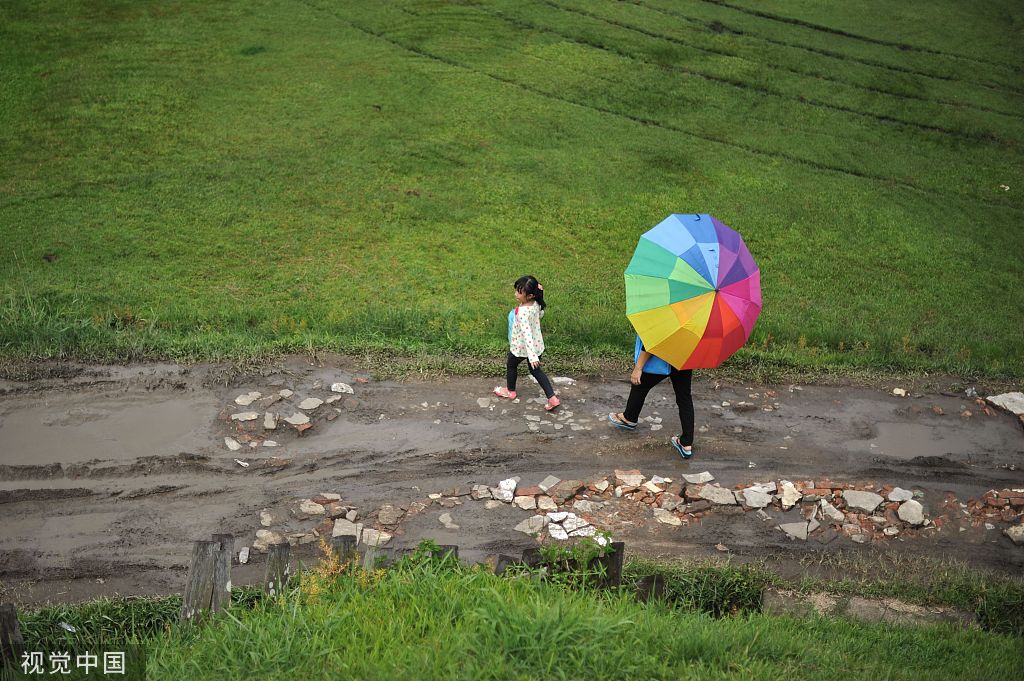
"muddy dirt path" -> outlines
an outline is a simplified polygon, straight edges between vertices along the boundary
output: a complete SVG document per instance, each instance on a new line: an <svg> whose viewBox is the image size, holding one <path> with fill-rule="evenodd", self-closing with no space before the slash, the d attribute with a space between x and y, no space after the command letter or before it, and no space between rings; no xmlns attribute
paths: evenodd
<svg viewBox="0 0 1024 681"><path fill-rule="evenodd" d="M578 377L574 384L558 386L564 406L554 417L542 411L539 388L524 376L518 404L489 399L494 379L378 381L337 357L320 367L296 356L256 374L225 379L227 367L152 364L123 367L69 367L60 378L0 382L0 597L23 604L79 600L100 595L172 593L183 588L191 543L215 533L234 532L237 546L251 545L264 508L285 517L281 532L299 527L287 512L297 499L335 492L371 527L382 504L407 505L448 489L520 476L522 485L535 485L547 476L590 481L624 468L672 478L708 470L723 487L762 481L828 479L918 490L929 517L940 517L951 493L962 503L993 489L1024 488L1024 434L1017 418L998 411L989 416L967 396L937 393L899 398L877 387L773 386L694 381L698 431L695 458L683 462L666 444L679 425L668 383L652 392L638 433L617 432L603 420L607 412L621 410L629 387L624 377ZM1000 532L1008 523L997 520L989 530L965 512L940 530L854 544L845 536L794 541L778 529L779 513L766 521L735 507L704 515L678 528L657 522L642 508L624 512L608 528L634 552L662 556L717 554L719 544L740 560L771 558L790 571L799 570L801 558L828 551L901 552L962 559L980 567L1016 575L1024 572L1024 551ZM399 523L393 545L408 546L425 537L459 545L466 559L520 551L536 541L512 528L532 513L509 505L489 509L466 496L442 506L440 501ZM263 430L267 410L285 419L308 397L338 398L309 411L313 426L303 434L281 420L273 431ZM262 555L254 551L251 563L236 568L235 583L254 581L262 572ZM262 396L246 407L235 403L235 397L257 390ZM314 559L313 543L295 546L298 558ZM334 394L329 387L339 381L352 386L352 394ZM257 412L252 421L231 420L232 413ZM228 450L226 436L241 442L241 450ZM438 521L447 512L457 530Z"/></svg>

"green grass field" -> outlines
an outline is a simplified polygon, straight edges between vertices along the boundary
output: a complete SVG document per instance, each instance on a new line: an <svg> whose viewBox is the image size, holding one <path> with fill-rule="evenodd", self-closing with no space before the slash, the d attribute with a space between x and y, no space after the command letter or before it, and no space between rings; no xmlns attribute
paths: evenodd
<svg viewBox="0 0 1024 681"><path fill-rule="evenodd" d="M554 362L628 355L631 348L621 275L639 235L671 212L710 212L741 232L761 267L765 308L748 346L734 361L814 368L937 371L1011 378L1024 376L1020 334L1024 312L1023 200L1024 79L1019 58L1024 8L1011 0L818 3L807 0L481 0L477 2L335 0L179 2L14 0L0 5L0 67L5 83L0 99L0 356L11 359L47 357L219 359L310 349L426 351L501 357L513 279L528 272L541 278L550 304L544 332Z"/></svg>

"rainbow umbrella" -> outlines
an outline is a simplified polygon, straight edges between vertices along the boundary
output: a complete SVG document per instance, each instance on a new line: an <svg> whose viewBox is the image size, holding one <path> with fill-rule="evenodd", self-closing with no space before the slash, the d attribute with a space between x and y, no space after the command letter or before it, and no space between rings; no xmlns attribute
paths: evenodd
<svg viewBox="0 0 1024 681"><path fill-rule="evenodd" d="M712 216L705 214L673 214L642 235L625 273L627 316L648 351L679 369L710 368L718 366L747 341L762 307L759 270L739 234Z"/></svg>

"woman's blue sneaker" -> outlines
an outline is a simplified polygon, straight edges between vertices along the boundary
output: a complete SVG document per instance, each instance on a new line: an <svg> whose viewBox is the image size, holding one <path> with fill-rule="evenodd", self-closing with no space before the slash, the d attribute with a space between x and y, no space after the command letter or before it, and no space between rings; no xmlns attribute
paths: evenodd
<svg viewBox="0 0 1024 681"><path fill-rule="evenodd" d="M631 424L619 418L618 414L612 413L608 413L608 421L617 428L629 431L635 431L638 426L635 424Z"/></svg>
<svg viewBox="0 0 1024 681"><path fill-rule="evenodd" d="M688 450L681 444L678 436L673 436L670 441L671 445L675 448L682 458L687 459L691 458L693 454L692 448Z"/></svg>

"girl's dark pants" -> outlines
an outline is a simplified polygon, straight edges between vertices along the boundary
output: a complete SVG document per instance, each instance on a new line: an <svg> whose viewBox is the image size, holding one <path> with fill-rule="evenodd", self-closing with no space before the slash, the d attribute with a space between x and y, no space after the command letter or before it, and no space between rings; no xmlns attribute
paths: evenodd
<svg viewBox="0 0 1024 681"><path fill-rule="evenodd" d="M673 369L670 375L657 374L642 372L639 385L632 385L623 415L626 420L633 423L638 422L641 410L647 396L651 389L668 376L671 380L676 398L682 430L679 442L684 446L692 446L694 438L694 410L691 391L692 370L681 370Z"/></svg>
<svg viewBox="0 0 1024 681"><path fill-rule="evenodd" d="M509 351L507 358L507 386L509 391L515 391L518 376L517 376L519 364L528 358L517 357ZM527 366L530 372L540 385L549 399L555 395L554 391L548 378L542 369L532 367L528 361Z"/></svg>

